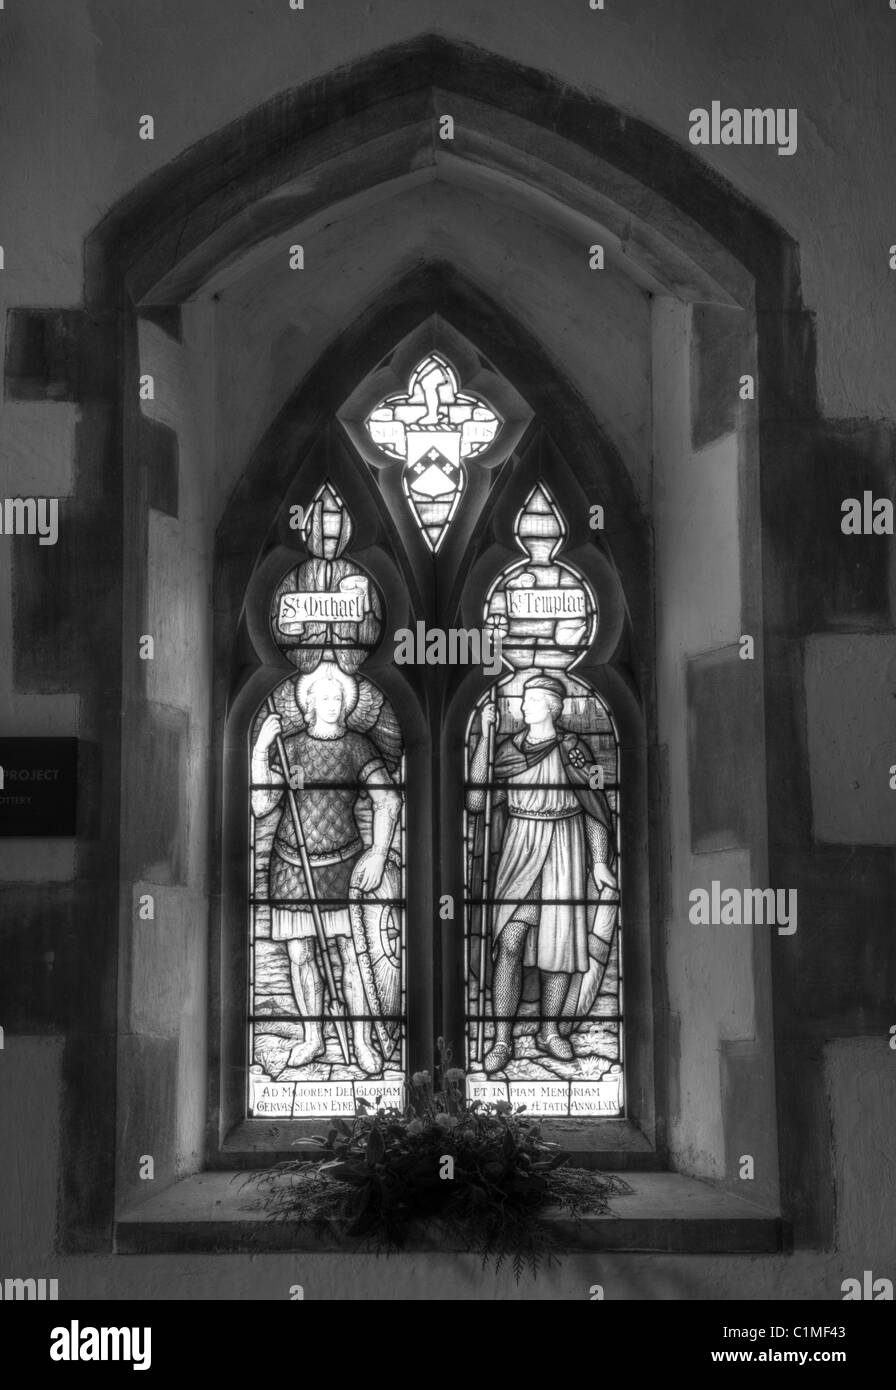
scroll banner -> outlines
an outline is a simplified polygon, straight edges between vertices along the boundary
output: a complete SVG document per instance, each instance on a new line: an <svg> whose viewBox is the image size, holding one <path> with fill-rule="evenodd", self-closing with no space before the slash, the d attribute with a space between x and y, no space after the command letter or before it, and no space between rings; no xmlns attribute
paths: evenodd
<svg viewBox="0 0 896 1390"><path fill-rule="evenodd" d="M300 633L305 623L324 624L349 623L360 624L370 609L369 583L365 576L356 575L343 578L335 592L288 592L281 596L277 625L284 634L293 635Z"/></svg>
<svg viewBox="0 0 896 1390"><path fill-rule="evenodd" d="M587 613L585 593L583 589L571 586L558 588L506 588L509 616L527 619L539 619L585 617Z"/></svg>

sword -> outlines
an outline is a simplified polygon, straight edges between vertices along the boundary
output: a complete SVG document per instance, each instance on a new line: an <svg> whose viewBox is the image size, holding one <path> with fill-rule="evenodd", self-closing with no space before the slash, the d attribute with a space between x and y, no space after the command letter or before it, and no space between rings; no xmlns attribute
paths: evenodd
<svg viewBox="0 0 896 1390"><path fill-rule="evenodd" d="M276 747L285 780L285 789L293 823L299 857L307 889L313 923L319 949L328 997L326 1008L334 1024L344 1063L351 1066L346 1024L344 1018L338 1015L348 1012L338 994L322 916L317 900L304 832L295 795L289 780L289 765L282 736L278 734L276 738ZM272 696L268 696L267 706L272 715L278 713Z"/></svg>

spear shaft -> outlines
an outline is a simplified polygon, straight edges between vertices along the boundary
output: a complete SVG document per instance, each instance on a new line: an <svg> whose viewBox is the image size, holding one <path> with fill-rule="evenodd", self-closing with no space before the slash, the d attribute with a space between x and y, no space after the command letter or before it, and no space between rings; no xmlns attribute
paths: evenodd
<svg viewBox="0 0 896 1390"><path fill-rule="evenodd" d="M485 1030L485 987L487 963L487 948L491 919L490 885L491 836L493 804L493 783L495 739L495 723L490 721L487 736L487 769L483 827L483 863L479 955L479 971L477 995L477 1014L476 1059L480 1062L484 1062ZM497 708L497 689L493 687L490 697L492 708Z"/></svg>

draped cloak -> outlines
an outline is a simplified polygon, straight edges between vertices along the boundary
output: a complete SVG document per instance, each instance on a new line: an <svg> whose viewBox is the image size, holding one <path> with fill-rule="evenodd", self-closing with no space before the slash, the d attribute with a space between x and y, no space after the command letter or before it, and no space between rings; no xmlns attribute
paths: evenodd
<svg viewBox="0 0 896 1390"><path fill-rule="evenodd" d="M504 927L514 918L530 922L523 964L551 972L582 973L588 970L587 871L589 855L585 832L585 816L591 816L606 828L612 845L612 816L604 793L589 786L589 768L595 760L587 744L575 734L558 731L556 738L532 747L526 745L526 730L498 742L493 777L507 788L496 793L496 802L506 798L508 814L492 891L497 903L494 911L493 955Z"/></svg>

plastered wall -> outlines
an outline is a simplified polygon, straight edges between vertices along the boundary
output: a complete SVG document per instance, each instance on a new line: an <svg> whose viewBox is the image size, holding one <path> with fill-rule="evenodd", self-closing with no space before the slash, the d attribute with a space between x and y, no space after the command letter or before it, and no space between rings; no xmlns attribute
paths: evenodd
<svg viewBox="0 0 896 1390"><path fill-rule="evenodd" d="M886 948L894 903L892 809L879 772L892 755L892 582L867 586L837 531L840 499L869 473L892 494L892 368L896 347L890 244L896 17L872 0L792 3L691 0L685 12L656 0L633 0L599 14L575 0L490 7L379 0L293 11L221 0L127 6L108 0L53 0L28 10L6 7L0 46L0 158L4 188L0 336L10 307L78 306L83 292L85 238L116 201L199 139L276 94L388 44L434 29L544 70L686 141L689 109L712 101L799 108L799 150L791 159L767 149L707 148L700 157L783 227L799 246L803 299L814 323L818 404L823 418L847 423L820 448L795 443L789 455L792 506L763 518L776 607L758 613L749 579L719 561L743 504L732 481L750 425L712 420L679 394L695 326L679 305L652 306L621 277L577 280L575 235L548 241L540 224L473 188L430 183L311 231L308 248L341 269L315 292L271 277L264 265L185 311L183 346L151 324L141 332L141 353L166 389L147 423L177 433L178 515L170 513L164 471L147 531L150 619L186 660L141 675L158 724L142 731L154 766L131 762L121 820L123 902L150 891L164 909L165 933L107 950L113 915L90 891L105 832L91 820L84 842L52 841L24 847L0 841L2 951L14 984L3 984L0 1224L5 1254L62 1280L62 1296L280 1297L297 1280L311 1297L377 1297L382 1274L372 1260L276 1257L53 1258L58 1206L66 1197L63 1033L74 1026L87 1052L119 1008L120 1176L130 1174L147 1125L171 1088L184 1100L160 1145L169 1178L198 1164L202 1140L192 1117L203 1086L205 975L198 920L206 891L201 840L207 752L210 560L214 524L250 452L287 396L353 312L401 267L433 254L465 266L572 370L573 383L611 435L643 504L655 510L666 722L661 730L680 804L689 806L687 660L728 646L763 615L776 637L763 660L782 676L778 719L792 724L795 766L767 809L780 882L817 883L776 977L779 1061L789 1082L779 1094L777 1125L823 1137L811 1155L796 1154L783 1166L809 1250L756 1260L617 1257L599 1262L610 1297L831 1297L870 1260L896 1260L881 1212L893 1189L884 1155L894 1148L896 1117L885 1020L896 1008L894 963ZM674 955L667 1001L694 1087L719 1099L705 1131L694 1126L685 1095L673 1111L671 1150L705 1177L724 1179L752 1129L768 1144L769 1116L744 1109L753 1068L767 1068L771 1002L745 1014L731 994L731 978L768 979L769 957L742 941ZM12 560L26 540L0 540L0 731L102 739L103 673L25 632L30 595ZM105 406L6 394L0 413L0 467L5 491L59 496L65 528L78 442L112 428ZM394 1265L398 1297L511 1297L515 1293L467 1260L411 1257ZM671 873L680 930L681 894L711 878L766 874L739 842L694 854L691 824L677 826ZM586 1297L594 1265L580 1258L520 1297ZM182 853L151 842L158 820L144 804L147 786L172 799L184 830ZM678 1014L685 971L700 970L706 1018ZM678 433L656 438L650 421L664 389L679 408ZM158 1076L158 1094L128 1097L129 1058ZM78 984L94 951L106 979L102 1006ZM137 118L154 114L156 140L137 140ZM519 271L553 255L553 277ZM569 293L550 294L559 262ZM750 1117L734 1135L725 1114Z"/></svg>

